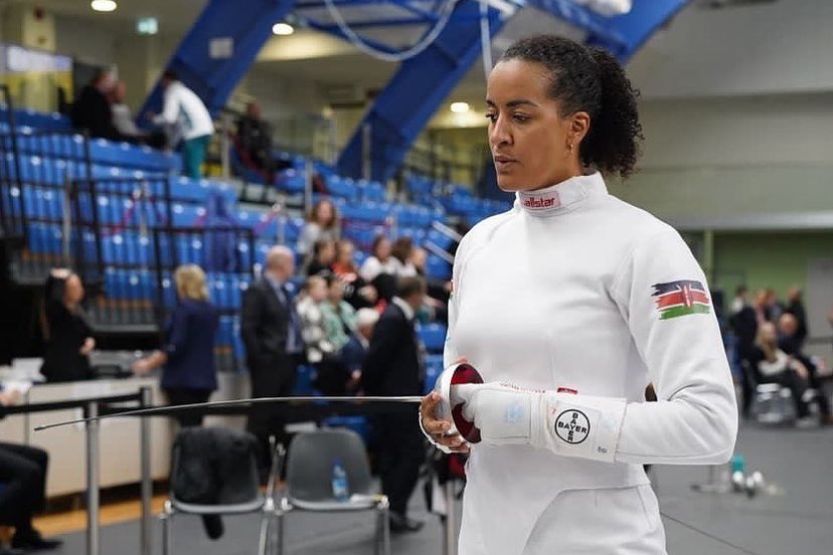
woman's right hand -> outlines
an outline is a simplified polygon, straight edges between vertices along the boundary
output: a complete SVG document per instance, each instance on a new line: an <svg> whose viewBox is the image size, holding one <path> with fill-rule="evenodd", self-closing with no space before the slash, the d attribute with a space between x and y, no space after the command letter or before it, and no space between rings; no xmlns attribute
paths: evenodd
<svg viewBox="0 0 833 555"><path fill-rule="evenodd" d="M88 356L95 348L96 344L94 339L91 337L87 337L84 343L80 349L79 348L79 353L84 356Z"/></svg>
<svg viewBox="0 0 833 555"><path fill-rule="evenodd" d="M12 406L20 403L23 397L19 390L4 390L0 392L0 405L5 406Z"/></svg>
<svg viewBox="0 0 833 555"><path fill-rule="evenodd" d="M469 447L463 438L458 433L448 434L452 423L436 418L436 410L441 400L438 392L434 391L423 397L420 406L421 421L422 426L426 433L431 436L432 440L438 444L448 448L453 452L460 453L469 453Z"/></svg>

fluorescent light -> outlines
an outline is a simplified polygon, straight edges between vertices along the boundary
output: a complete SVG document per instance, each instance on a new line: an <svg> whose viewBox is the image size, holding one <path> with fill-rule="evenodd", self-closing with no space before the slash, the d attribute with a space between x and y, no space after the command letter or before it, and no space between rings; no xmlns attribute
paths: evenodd
<svg viewBox="0 0 833 555"><path fill-rule="evenodd" d="M276 23L272 28L273 34L278 35L284 36L293 34L294 30L293 26L286 23L280 22L282 23Z"/></svg>
<svg viewBox="0 0 833 555"><path fill-rule="evenodd" d="M142 17L137 20L137 33L141 35L154 35L158 33L158 20L153 17Z"/></svg>
<svg viewBox="0 0 833 555"><path fill-rule="evenodd" d="M91 8L95 11L102 12L111 12L116 10L118 6L115 0L92 0L90 4Z"/></svg>
<svg viewBox="0 0 833 555"><path fill-rule="evenodd" d="M465 113L469 111L470 107L467 102L453 102L450 106L451 112L456 113Z"/></svg>

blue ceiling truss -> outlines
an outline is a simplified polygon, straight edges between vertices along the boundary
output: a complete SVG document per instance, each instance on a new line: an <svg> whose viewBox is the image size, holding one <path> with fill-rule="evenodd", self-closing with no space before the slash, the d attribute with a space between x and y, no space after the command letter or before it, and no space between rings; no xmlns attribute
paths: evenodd
<svg viewBox="0 0 833 555"><path fill-rule="evenodd" d="M414 141L449 94L479 57L481 50L479 25L481 4L476 0L458 0L447 25L434 42L418 55L401 63L391 80L378 94L338 159L338 168L345 175L359 177L363 174L364 147L368 148L371 178L381 180L389 179L401 164ZM289 18L315 29L346 39L342 30L329 16L326 3L321 0L209 0L204 10L178 47L166 67L177 71L183 81L199 95L214 114L225 105L234 88L249 69L266 40L270 38L272 24ZM586 43L606 48L624 62L630 59L649 38L691 0L633 0L633 9L626 16L604 17L569 0L490 0L488 14L491 33L496 34L511 17L513 9L530 7L546 12L584 32ZM333 0L353 30L360 34L367 45L385 53L397 53L401 48L366 36L387 30L394 31L394 36L421 30L424 36L437 22L441 7L446 0ZM158 83L146 101L140 116L149 111L159 111L161 104L161 92ZM217 41L227 41L225 51L217 57ZM365 132L369 128L369 142Z"/></svg>

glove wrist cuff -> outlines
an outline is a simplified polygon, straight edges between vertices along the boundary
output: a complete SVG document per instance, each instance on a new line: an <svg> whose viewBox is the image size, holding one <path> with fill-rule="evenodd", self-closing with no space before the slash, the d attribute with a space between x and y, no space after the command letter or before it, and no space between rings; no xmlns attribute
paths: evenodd
<svg viewBox="0 0 833 555"><path fill-rule="evenodd" d="M578 457L607 462L614 462L621 428L627 405L624 399L597 397L557 393L548 393L542 396L544 418L539 419L546 427L535 436L539 446L548 448L561 455Z"/></svg>

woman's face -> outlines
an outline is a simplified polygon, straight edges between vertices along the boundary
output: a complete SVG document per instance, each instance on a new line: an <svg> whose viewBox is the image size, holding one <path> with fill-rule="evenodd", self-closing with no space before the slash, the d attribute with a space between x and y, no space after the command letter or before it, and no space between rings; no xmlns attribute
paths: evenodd
<svg viewBox="0 0 833 555"><path fill-rule="evenodd" d="M379 242L377 246L375 254L378 259L382 261L386 260L390 257L391 253L391 244L389 240L385 239Z"/></svg>
<svg viewBox="0 0 833 555"><path fill-rule="evenodd" d="M334 303L338 303L342 301L344 297L344 288L343 284L340 280L336 279L331 284L329 288L328 295L329 300Z"/></svg>
<svg viewBox="0 0 833 555"><path fill-rule="evenodd" d="M353 245L349 243L340 243L338 247L338 254L337 261L342 264L349 264L353 262L353 258L354 250Z"/></svg>
<svg viewBox="0 0 833 555"><path fill-rule="evenodd" d="M79 277L75 274L71 274L66 280L64 294L64 301L68 304L75 304L79 303L83 300L85 293L83 285Z"/></svg>
<svg viewBox="0 0 833 555"><path fill-rule="evenodd" d="M776 329L774 324L768 323L763 323L761 330L761 335L763 340L768 343L774 343L777 339L777 334Z"/></svg>
<svg viewBox="0 0 833 555"><path fill-rule="evenodd" d="M323 225L327 225L331 223L334 217L334 213L332 204L328 202L322 202L318 207L316 211L315 220L318 224Z"/></svg>
<svg viewBox="0 0 833 555"><path fill-rule="evenodd" d="M411 263L418 269L424 269L427 261L427 251L421 248L417 247L412 250L410 258Z"/></svg>
<svg viewBox="0 0 833 555"><path fill-rule="evenodd" d="M336 253L334 243L328 242L323 246L319 252L319 260L325 263L329 263L333 261Z"/></svg>
<svg viewBox="0 0 833 555"><path fill-rule="evenodd" d="M579 144L589 128L589 115L581 111L563 118L559 111L559 103L548 95L551 81L549 72L543 65L514 59L498 63L489 76L487 88L488 139L500 188L505 191L530 191L556 184L583 172L578 159Z"/></svg>

